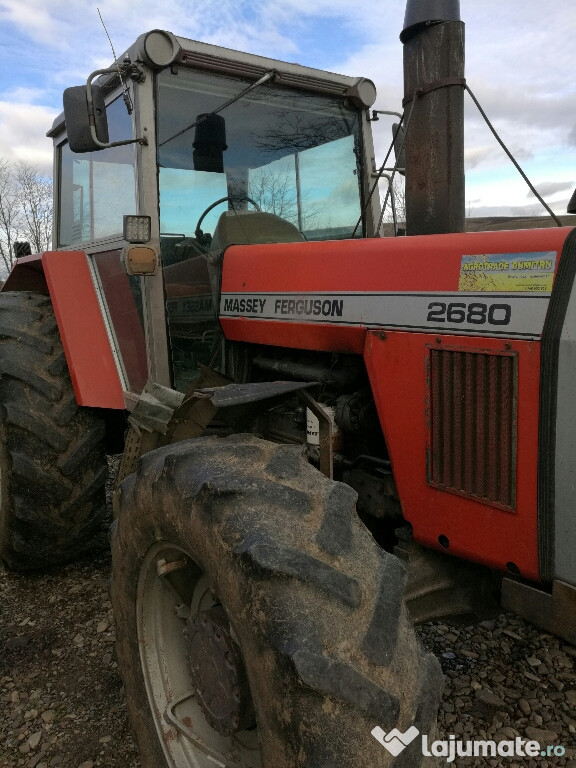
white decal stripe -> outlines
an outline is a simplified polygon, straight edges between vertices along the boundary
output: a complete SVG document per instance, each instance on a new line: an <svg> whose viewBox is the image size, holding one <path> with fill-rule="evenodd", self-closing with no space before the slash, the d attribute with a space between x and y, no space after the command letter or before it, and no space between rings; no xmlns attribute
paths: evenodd
<svg viewBox="0 0 576 768"><path fill-rule="evenodd" d="M312 294L282 293L264 294L222 293L220 307L220 317L239 317L309 324L318 322L340 325L455 333L471 333L479 335L525 338L540 338L550 298L549 294L515 293L510 294L481 292L469 293L333 293Z"/></svg>

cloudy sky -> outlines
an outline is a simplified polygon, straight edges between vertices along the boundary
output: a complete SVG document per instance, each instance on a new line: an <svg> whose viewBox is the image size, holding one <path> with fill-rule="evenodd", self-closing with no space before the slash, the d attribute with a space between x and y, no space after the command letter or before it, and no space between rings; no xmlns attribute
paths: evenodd
<svg viewBox="0 0 576 768"><path fill-rule="evenodd" d="M96 8L100 9L118 55L144 31L158 27L186 37L342 73L372 78L378 87L377 109L400 110L402 95L402 47L398 36L404 21L405 0L177 0L0 0L0 158L23 159L51 172L51 142L44 135L61 108L61 93L66 86L83 83L89 71L111 64L111 51ZM516 158L555 211L562 214L576 183L576 2L567 0L545 3L540 0L461 0L461 16L466 25L466 80ZM539 215L542 209L524 185L467 98L466 123L467 208L475 215ZM391 125L384 119L375 125L378 154L383 159Z"/></svg>

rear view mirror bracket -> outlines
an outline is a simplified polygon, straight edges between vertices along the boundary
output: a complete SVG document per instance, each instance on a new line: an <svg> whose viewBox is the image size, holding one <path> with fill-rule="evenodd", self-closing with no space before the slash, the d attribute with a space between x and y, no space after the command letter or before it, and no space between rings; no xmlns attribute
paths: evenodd
<svg viewBox="0 0 576 768"><path fill-rule="evenodd" d="M96 151L112 147L136 143L147 146L148 142L146 137L110 142L104 97L102 87L93 83L93 79L101 75L120 74L129 77L136 82L141 82L145 76L137 66L128 62L123 65L121 69L117 67L97 70L91 73L88 78L85 86L76 86L65 89L63 97L64 113L69 145L72 152L81 153Z"/></svg>

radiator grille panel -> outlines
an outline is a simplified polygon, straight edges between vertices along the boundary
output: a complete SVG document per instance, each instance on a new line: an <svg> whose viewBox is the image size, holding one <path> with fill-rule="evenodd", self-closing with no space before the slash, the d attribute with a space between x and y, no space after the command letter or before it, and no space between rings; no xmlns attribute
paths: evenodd
<svg viewBox="0 0 576 768"><path fill-rule="evenodd" d="M517 394L517 362L515 353L499 354L440 349L430 349L429 366L429 403L430 407L429 428L428 481L432 485L509 509L515 509L516 426Z"/></svg>

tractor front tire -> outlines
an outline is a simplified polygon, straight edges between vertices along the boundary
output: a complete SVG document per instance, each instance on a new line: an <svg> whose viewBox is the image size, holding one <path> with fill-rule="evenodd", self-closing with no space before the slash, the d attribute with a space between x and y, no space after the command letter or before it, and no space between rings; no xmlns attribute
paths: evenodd
<svg viewBox="0 0 576 768"><path fill-rule="evenodd" d="M141 457L136 472L125 479L116 498L117 515L112 542L113 556L112 601L116 623L118 661L124 680L128 707L144 768L212 768L216 765L244 768L412 768L437 764L434 758L422 756L421 741L414 733L433 735L443 679L438 662L418 644L403 601L405 573L398 560L380 549L355 514L356 495L348 485L328 480L306 461L299 446L278 445L245 434L226 438L206 437L169 445ZM397 737L383 745L384 735L395 729L410 742L406 748Z"/></svg>
<svg viewBox="0 0 576 768"><path fill-rule="evenodd" d="M47 567L77 559L93 546L106 514L105 485L107 470L105 451L105 422L95 409L82 408L77 405L50 298L46 296L27 292L0 292L0 558L8 568L23 571Z"/></svg>

